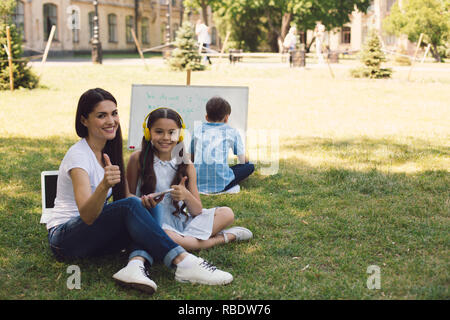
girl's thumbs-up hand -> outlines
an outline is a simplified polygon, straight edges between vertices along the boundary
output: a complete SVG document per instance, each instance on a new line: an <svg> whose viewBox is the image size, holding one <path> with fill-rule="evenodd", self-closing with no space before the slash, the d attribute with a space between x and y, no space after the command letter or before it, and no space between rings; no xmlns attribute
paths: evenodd
<svg viewBox="0 0 450 320"><path fill-rule="evenodd" d="M119 183L121 179L120 176L120 170L119 166L115 165L112 164L110 159L108 155L105 152L103 155L105 163L103 183L107 186L108 189Z"/></svg>
<svg viewBox="0 0 450 320"><path fill-rule="evenodd" d="M173 185L170 187L174 189L171 193L172 199L175 201L184 201L188 195L189 191L190 190L187 190L185 186L187 178L189 178L186 176L184 177L183 177L178 185Z"/></svg>

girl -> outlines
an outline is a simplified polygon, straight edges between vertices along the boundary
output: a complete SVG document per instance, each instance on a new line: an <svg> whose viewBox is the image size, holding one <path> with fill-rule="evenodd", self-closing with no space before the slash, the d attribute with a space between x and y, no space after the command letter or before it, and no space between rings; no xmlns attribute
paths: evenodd
<svg viewBox="0 0 450 320"><path fill-rule="evenodd" d="M143 122L144 134L141 150L133 153L130 158L127 169L127 176L130 186L130 191L141 197L147 208L154 208L158 203L162 210L161 225L172 240L189 251L209 248L215 245L232 241L249 240L252 236L251 230L240 227L235 227L223 230L233 222L234 218L233 211L227 207L203 209L196 183L196 174L194 165L183 155L182 144L185 125L180 115L174 110L167 108L158 108L149 113ZM159 197L155 197L153 193L167 190L170 188L174 190ZM178 165L179 155L184 160Z"/></svg>
<svg viewBox="0 0 450 320"><path fill-rule="evenodd" d="M79 257L98 256L105 253L117 252L129 246L131 252L127 266L112 276L119 283L137 288L152 293L158 288L149 277L144 266L145 260L151 265L154 259L162 261L169 267L176 266L175 277L177 281L210 284L225 284L231 282L233 278L231 274L215 269L202 259L188 253L181 247L172 241L160 227L153 216L158 214L158 208L146 209L142 200L129 193L127 182L124 178L124 169L122 151L122 138L116 99L109 93L101 88L88 90L79 98L75 124L77 134L81 139L68 150L59 168L55 206L51 217L47 224L49 244L54 255L61 259L69 259ZM114 202L106 203L111 195Z"/></svg>

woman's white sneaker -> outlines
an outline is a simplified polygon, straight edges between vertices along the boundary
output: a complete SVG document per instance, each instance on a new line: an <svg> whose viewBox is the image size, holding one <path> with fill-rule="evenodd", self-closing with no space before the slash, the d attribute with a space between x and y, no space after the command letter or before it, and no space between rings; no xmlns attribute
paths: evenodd
<svg viewBox="0 0 450 320"><path fill-rule="evenodd" d="M113 275L113 278L120 284L126 286L132 287L148 293L153 294L157 290L157 286L155 282L150 279L147 271L143 265L129 264L123 268Z"/></svg>
<svg viewBox="0 0 450 320"><path fill-rule="evenodd" d="M233 277L230 273L222 271L218 269L213 265L203 259L190 254L184 259L189 259L188 263L184 263L182 267L178 266L175 273L175 279L180 282L184 282L204 284L209 285L224 285L229 283L233 281Z"/></svg>

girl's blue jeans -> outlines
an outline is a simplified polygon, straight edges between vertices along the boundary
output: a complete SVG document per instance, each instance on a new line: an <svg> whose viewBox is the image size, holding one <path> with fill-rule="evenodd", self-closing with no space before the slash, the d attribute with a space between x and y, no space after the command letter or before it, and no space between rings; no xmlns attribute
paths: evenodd
<svg viewBox="0 0 450 320"><path fill-rule="evenodd" d="M51 250L59 259L89 257L112 253L128 248L131 252L129 258L140 256L144 258L152 265L154 261L163 261L166 266L172 267L172 260L186 250L171 240L160 226L158 220L161 215L161 209L157 206L149 210L144 207L140 199L136 197L130 197L106 204L99 216L92 225L87 225L79 216L71 219L65 223L50 229L48 237Z"/></svg>

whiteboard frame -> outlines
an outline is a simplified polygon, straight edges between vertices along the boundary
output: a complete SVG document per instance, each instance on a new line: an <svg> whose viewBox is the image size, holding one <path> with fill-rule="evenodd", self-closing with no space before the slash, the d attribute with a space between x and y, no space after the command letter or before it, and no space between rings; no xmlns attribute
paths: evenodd
<svg viewBox="0 0 450 320"><path fill-rule="evenodd" d="M210 89L218 90L223 89L227 90L230 89L239 89L245 91L245 95L247 112L245 114L243 138L244 147L246 148L247 145L246 140L248 125L248 118L249 96L249 87L245 86L208 86L174 85L148 84L132 84L131 93L130 113L129 120L128 134L127 145L127 149L131 151L139 150L141 145L140 140L138 144L134 145L130 145L131 141L130 137L132 136L131 132L133 127L132 122L133 118L134 105L136 97L133 96L134 88L140 87L165 88L170 87L187 89L191 88ZM142 122L144 121L144 117L139 124L135 124L134 126L139 125L140 128L142 128ZM188 128L192 130L191 135L193 134L193 128ZM231 107L233 111L233 106L231 106ZM206 116L206 110L204 111Z"/></svg>

